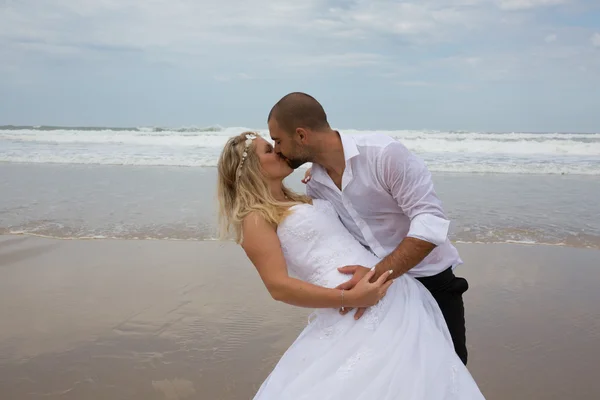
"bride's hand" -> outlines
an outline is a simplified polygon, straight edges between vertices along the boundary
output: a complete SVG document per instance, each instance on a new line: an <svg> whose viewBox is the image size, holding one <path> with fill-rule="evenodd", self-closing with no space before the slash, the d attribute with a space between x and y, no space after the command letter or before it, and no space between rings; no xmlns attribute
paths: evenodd
<svg viewBox="0 0 600 400"><path fill-rule="evenodd" d="M310 181L311 177L311 168L307 168L309 169L305 172L304 178L300 181L305 184L306 184Z"/></svg>
<svg viewBox="0 0 600 400"><path fill-rule="evenodd" d="M369 281L374 274L375 270L373 267L350 291L349 289L345 295L344 307L368 307L377 304L385 295L393 280L387 280L392 271L391 270L386 273L383 273L374 283Z"/></svg>

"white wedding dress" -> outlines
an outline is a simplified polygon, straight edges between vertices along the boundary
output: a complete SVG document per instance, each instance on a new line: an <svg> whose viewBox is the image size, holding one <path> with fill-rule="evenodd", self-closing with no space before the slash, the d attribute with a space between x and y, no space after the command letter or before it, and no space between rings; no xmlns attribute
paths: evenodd
<svg viewBox="0 0 600 400"><path fill-rule="evenodd" d="M480 399L484 398L470 374L456 354L442 314L430 293L414 278L404 275L395 280L384 297L376 306L370 307L358 321L353 319L354 311L343 316L335 309L318 309L310 316L308 325L285 353L255 395L254 400L415 400ZM380 260L365 248L346 230L329 202L315 199L313 205L303 204L294 206L291 214L279 226L277 231L291 275L314 284L332 288L351 278L336 270L340 266L357 264L371 267Z"/></svg>

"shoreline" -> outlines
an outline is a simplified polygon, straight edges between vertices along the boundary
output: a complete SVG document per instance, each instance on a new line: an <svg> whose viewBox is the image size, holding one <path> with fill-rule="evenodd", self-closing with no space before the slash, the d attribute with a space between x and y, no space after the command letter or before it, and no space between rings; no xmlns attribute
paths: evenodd
<svg viewBox="0 0 600 400"><path fill-rule="evenodd" d="M0 181L7 194L0 199L0 234L29 234L51 238L119 239L212 240L217 238L218 220L217 177L216 168L163 168L92 166L30 166L3 165ZM600 204L589 200L600 196L597 180L587 177L535 177L500 175L481 177L469 174L433 174L436 188L448 218L451 222L449 237L453 242L482 243L560 244L581 248L600 248L600 227L593 224L596 216L600 216ZM299 193L307 190L301 182L303 171L296 171L284 181L289 188Z"/></svg>
<svg viewBox="0 0 600 400"><path fill-rule="evenodd" d="M0 233L0 237L29 237L52 240L69 241L147 241L186 242L198 243L207 242L219 242L236 244L232 240L224 241L217 238L204 238L200 239L190 238L153 238L149 237L143 238L113 237L62 237L45 235L26 232L21 233L10 232L6 233ZM543 243L524 241L509 240L503 241L492 241L488 242L478 241L451 240L453 245L507 245L530 246L539 246L560 247L578 249L591 249L600 250L600 247L591 245L587 246L562 243Z"/></svg>

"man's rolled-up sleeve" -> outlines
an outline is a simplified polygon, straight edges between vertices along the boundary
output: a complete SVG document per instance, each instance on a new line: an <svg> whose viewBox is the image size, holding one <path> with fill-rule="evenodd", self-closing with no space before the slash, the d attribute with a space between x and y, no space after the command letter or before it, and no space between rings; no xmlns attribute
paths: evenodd
<svg viewBox="0 0 600 400"><path fill-rule="evenodd" d="M397 202L403 213L408 216L411 222L407 236L423 240L439 246L446 242L450 224L443 210L441 201L435 192L431 175L424 162L399 142L395 142L386 146L382 151L378 160L378 174L384 185Z"/></svg>

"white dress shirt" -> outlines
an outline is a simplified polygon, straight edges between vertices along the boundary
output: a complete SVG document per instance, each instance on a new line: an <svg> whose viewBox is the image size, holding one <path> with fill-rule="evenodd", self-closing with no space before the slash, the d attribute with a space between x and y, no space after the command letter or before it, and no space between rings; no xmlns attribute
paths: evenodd
<svg viewBox="0 0 600 400"><path fill-rule="evenodd" d="M431 276L462 263L457 250L448 239L449 221L445 216L440 199L436 195L430 173L423 161L407 149L404 145L390 137L380 134L358 135L345 135L340 133L346 164L342 177L342 190L338 188L322 166L313 163L311 177L307 185L307 195L313 198L328 200L335 208L342 222L357 240L379 257L383 258L392 252L406 236L413 237L432 243L437 246L423 261L407 272L414 277Z"/></svg>

